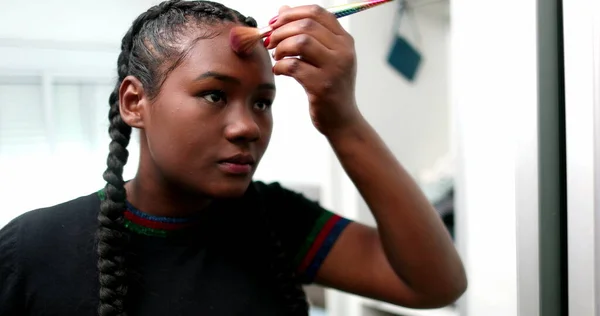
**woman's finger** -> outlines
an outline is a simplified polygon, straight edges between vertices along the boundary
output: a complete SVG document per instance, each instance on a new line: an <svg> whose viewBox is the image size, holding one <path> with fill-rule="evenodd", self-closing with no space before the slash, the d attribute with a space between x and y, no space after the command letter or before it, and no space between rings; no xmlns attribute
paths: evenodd
<svg viewBox="0 0 600 316"><path fill-rule="evenodd" d="M275 47L282 41L290 37L302 34L306 34L311 36L317 40L326 47L332 50L336 45L337 36L324 26L313 19L305 18L306 19L296 20L285 24L273 31L269 37L265 40L266 46L269 50Z"/></svg>
<svg viewBox="0 0 600 316"><path fill-rule="evenodd" d="M285 11L289 9L291 9L291 7L287 5L284 5L280 7L278 11L279 13L280 14Z"/></svg>
<svg viewBox="0 0 600 316"><path fill-rule="evenodd" d="M331 59L332 51L326 47L312 36L305 34L299 34L285 39L277 45L277 47L273 53L273 58L277 61L281 60L286 57L291 57L300 56L302 60L316 67L320 67L328 63Z"/></svg>
<svg viewBox="0 0 600 316"><path fill-rule="evenodd" d="M315 78L318 78L321 71L320 69L301 59L296 57L290 57L282 59L276 62L273 68L273 73L276 75L283 75L288 76L293 78L304 87L305 90L310 91L313 87L313 85L317 84Z"/></svg>
<svg viewBox="0 0 600 316"><path fill-rule="evenodd" d="M333 14L320 6L316 5L307 5L305 6L300 6L282 10L275 20L272 20L271 26L275 29L290 22L307 18L315 20L337 35L342 35L346 33L334 14Z"/></svg>

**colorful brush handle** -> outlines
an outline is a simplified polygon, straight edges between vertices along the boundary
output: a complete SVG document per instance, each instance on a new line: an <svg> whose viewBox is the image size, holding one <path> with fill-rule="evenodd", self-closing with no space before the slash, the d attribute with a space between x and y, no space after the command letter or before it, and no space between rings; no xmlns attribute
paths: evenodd
<svg viewBox="0 0 600 316"><path fill-rule="evenodd" d="M394 1L395 0L373 0L369 1L365 1L331 7L326 9L328 11L334 14L338 18L339 18L363 11L382 4ZM269 36L273 30L271 26L272 23L277 20L278 16L274 16L269 23L269 26L261 28L259 31L260 36L263 37Z"/></svg>
<svg viewBox="0 0 600 316"><path fill-rule="evenodd" d="M328 8L327 10L332 13L338 18L354 14L371 8L385 3L395 1L393 0L372 0L370 1L366 1L336 6Z"/></svg>

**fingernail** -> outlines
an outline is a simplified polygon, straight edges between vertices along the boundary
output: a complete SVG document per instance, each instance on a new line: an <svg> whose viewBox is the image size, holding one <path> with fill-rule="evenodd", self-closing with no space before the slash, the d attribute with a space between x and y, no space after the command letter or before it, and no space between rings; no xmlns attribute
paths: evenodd
<svg viewBox="0 0 600 316"><path fill-rule="evenodd" d="M270 36L268 36L264 41L264 47L267 48L269 46L270 42Z"/></svg>
<svg viewBox="0 0 600 316"><path fill-rule="evenodd" d="M278 17L279 16L277 16L273 17L269 22L269 25L271 25L275 23L276 21L277 23Z"/></svg>

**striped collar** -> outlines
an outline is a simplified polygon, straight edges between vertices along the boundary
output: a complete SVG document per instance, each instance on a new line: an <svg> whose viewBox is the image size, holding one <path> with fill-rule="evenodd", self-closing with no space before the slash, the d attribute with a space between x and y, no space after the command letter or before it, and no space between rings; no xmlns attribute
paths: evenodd
<svg viewBox="0 0 600 316"><path fill-rule="evenodd" d="M174 233L179 232L187 228L194 227L201 223L201 216L187 217L168 217L151 215L143 212L136 208L130 203L126 201L127 208L124 212L123 221L123 225L128 229L133 232L143 235L158 237L166 237ZM106 195L103 188L97 193L101 201L105 199Z"/></svg>

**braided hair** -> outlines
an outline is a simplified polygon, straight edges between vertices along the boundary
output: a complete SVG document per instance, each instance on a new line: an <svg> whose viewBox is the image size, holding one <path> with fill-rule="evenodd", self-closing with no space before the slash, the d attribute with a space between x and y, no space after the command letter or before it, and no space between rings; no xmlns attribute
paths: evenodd
<svg viewBox="0 0 600 316"><path fill-rule="evenodd" d="M168 0L153 7L136 18L122 40L120 53L117 64L118 70L118 79L114 89L109 98L109 134L111 139L107 161L107 168L103 174L106 185L104 190L106 198L101 202L96 235L97 244L99 279L99 298L98 315L103 316L127 316L125 300L128 288L126 257L129 235L123 224L124 212L126 208L126 194L123 170L129 155L127 148L133 129L122 120L119 108L119 87L126 76L134 76L141 82L149 98L155 97L169 72L176 68L187 52L179 46L184 32L194 27L225 22L239 23L252 27L258 27L255 20L221 4L209 1L194 1ZM266 230L271 241L273 256L270 260L273 274L289 310L288 315L308 315L308 305L304 292L295 276L289 269L281 243L273 228ZM265 222L270 227L265 211ZM205 37L212 36L207 33Z"/></svg>

